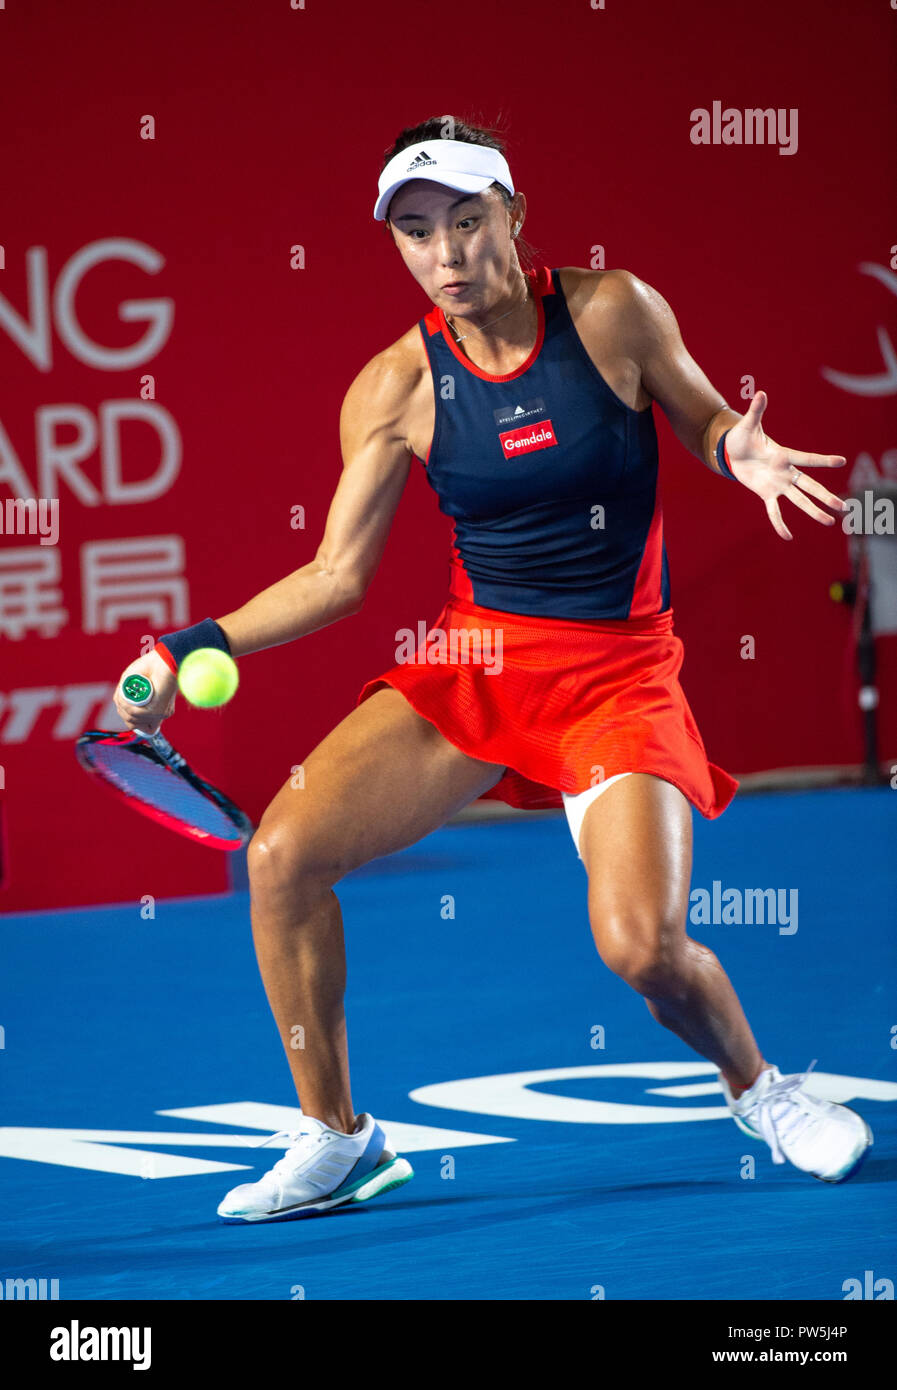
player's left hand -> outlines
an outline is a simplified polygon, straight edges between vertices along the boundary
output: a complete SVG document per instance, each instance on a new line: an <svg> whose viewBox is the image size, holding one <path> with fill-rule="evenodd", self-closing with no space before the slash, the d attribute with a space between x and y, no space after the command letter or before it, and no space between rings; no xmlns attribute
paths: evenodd
<svg viewBox="0 0 897 1390"><path fill-rule="evenodd" d="M845 457L810 453L781 446L764 433L760 422L769 400L765 392L757 391L743 417L727 434L725 445L731 468L737 479L764 500L771 524L779 536L789 541L793 538L781 515L777 498L784 496L808 515L831 527L837 519L814 504L805 494L809 494L839 512L846 511L848 504L800 470L809 467L840 467L846 464Z"/></svg>

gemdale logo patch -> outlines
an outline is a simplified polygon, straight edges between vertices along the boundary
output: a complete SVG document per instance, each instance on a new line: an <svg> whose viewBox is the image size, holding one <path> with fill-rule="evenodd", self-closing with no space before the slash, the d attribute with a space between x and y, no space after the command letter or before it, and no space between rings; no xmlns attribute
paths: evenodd
<svg viewBox="0 0 897 1390"><path fill-rule="evenodd" d="M505 457L511 457L521 453L556 446L557 442L551 419L539 421L530 426L525 426L512 430L501 432L499 436Z"/></svg>

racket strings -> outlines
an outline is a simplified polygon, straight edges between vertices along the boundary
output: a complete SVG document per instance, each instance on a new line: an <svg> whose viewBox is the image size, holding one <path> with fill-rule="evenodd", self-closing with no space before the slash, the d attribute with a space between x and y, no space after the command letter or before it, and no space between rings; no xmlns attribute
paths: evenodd
<svg viewBox="0 0 897 1390"><path fill-rule="evenodd" d="M90 748L90 760L96 770L121 792L183 823L210 834L226 838L234 835L234 822L222 809L183 778L155 759L121 745L97 743Z"/></svg>

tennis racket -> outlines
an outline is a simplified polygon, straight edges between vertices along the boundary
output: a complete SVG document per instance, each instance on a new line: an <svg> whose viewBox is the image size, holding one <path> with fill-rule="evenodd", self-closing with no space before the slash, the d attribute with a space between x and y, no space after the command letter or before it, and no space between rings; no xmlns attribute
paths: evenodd
<svg viewBox="0 0 897 1390"><path fill-rule="evenodd" d="M213 848L235 850L249 842L255 828L251 820L224 793L198 775L160 732L150 736L131 730L119 732L88 730L76 739L76 755L82 767L98 778L133 809L180 834ZM133 674L122 683L122 693L129 702L139 706L147 704L153 697L153 686L145 676Z"/></svg>

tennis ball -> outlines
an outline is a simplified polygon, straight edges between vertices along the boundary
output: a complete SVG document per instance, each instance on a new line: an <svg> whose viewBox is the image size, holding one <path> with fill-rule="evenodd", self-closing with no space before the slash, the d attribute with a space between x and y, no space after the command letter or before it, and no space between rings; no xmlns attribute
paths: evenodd
<svg viewBox="0 0 897 1390"><path fill-rule="evenodd" d="M229 655L220 649L202 648L189 653L180 664L178 671L178 686L181 692L192 705L204 708L218 707L229 701L236 691L239 681L237 665Z"/></svg>

